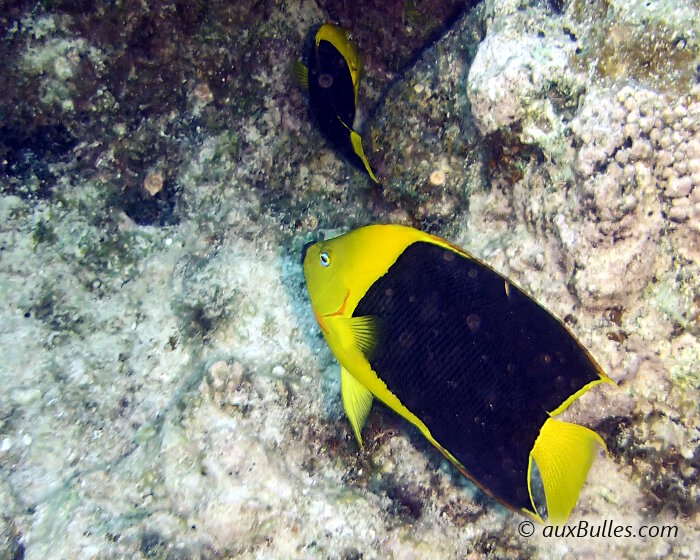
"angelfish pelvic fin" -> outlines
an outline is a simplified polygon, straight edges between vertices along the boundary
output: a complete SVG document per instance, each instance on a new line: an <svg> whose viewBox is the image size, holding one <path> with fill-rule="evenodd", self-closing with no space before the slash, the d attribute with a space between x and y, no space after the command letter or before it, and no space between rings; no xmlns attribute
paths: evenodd
<svg viewBox="0 0 700 560"><path fill-rule="evenodd" d="M605 450L605 443L597 433L583 426L549 418L543 426L531 452L528 473L528 487L534 511L536 511L530 488L531 461L534 459L540 472L545 493L549 523L562 524L567 521L598 451L601 447Z"/></svg>
<svg viewBox="0 0 700 560"><path fill-rule="evenodd" d="M356 438L361 448L363 447L361 432L370 411L373 399L372 393L367 389L347 370L341 366L341 391L343 406Z"/></svg>

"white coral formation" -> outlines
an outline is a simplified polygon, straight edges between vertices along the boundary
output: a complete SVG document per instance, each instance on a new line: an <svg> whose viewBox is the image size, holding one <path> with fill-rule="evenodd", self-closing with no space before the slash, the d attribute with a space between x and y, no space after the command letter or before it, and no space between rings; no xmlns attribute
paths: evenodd
<svg viewBox="0 0 700 560"><path fill-rule="evenodd" d="M506 39L500 33L488 34L481 44L469 71L468 92L476 124L480 132L485 135L497 131L499 128L521 123L533 109L533 104L544 88L543 82L554 74L560 76L566 70L568 59L564 51L550 44L547 40L528 35L516 38Z"/></svg>
<svg viewBox="0 0 700 560"><path fill-rule="evenodd" d="M573 93L582 88L581 79L570 69L569 58L575 45L563 35L554 39L550 37L541 37L530 33L514 36L511 29L507 28L489 33L482 42L470 67L467 84L467 92L476 126L482 135L486 135L511 126L517 126L524 131L524 135L530 142L539 141L543 144L542 138L552 134L560 135L562 130L561 117L557 115L549 98L549 90L555 83Z"/></svg>
<svg viewBox="0 0 700 560"><path fill-rule="evenodd" d="M572 258L585 269L578 273L575 284L583 300L598 300L603 306L611 306L632 294L638 294L655 272L654 262L661 251L660 238L665 230L674 240L681 236L692 236L700 232L700 208L694 171L700 163L697 159L697 147L700 142L700 104L697 91L688 95L677 97L637 87L625 86L617 92L606 90L588 94L578 115L571 123L571 130L582 142L575 163L580 179L580 197L591 202L584 206L588 211L579 222L578 229L585 240L589 230L585 220L595 219L597 223L587 243L573 249ZM678 248L694 259L698 254L698 245L690 243Z"/></svg>

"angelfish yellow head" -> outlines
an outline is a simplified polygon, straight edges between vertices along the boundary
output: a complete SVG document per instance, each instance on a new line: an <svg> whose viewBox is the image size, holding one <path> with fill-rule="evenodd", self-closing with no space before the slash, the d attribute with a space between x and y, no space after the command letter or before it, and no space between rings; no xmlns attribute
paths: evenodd
<svg viewBox="0 0 700 560"><path fill-rule="evenodd" d="M354 310L371 285L386 272L402 251L419 237L430 237L411 228L397 225L374 225L360 228L335 238L310 244L304 248L303 265L307 288L315 315L325 336L332 330L333 317L351 317Z"/></svg>
<svg viewBox="0 0 700 560"><path fill-rule="evenodd" d="M350 291L347 268L348 256L343 244L336 241L340 238L330 241L322 241L304 246L303 267L307 288L315 316L324 334L328 334L329 329L324 319L329 316L342 315L348 313L346 296Z"/></svg>

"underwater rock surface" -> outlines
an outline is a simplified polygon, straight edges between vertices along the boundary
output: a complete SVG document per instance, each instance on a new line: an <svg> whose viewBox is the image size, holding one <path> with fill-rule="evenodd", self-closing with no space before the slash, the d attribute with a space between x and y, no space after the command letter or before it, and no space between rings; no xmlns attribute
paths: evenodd
<svg viewBox="0 0 700 560"><path fill-rule="evenodd" d="M14 2L0 15L0 558L564 558L577 557L698 557L700 415L700 8L690 0L489 0L458 13L454 1L396 3L385 28L362 26L359 14L341 14L340 3L154 3ZM338 366L325 346L308 303L299 257L304 243L372 222L406 223L445 236L511 278L562 319L621 386L595 389L566 412L579 422L593 427L608 443L609 455L596 460L569 524L677 527L676 535L588 538L519 535L521 521L464 479L406 424L376 405L367 424L364 451L359 450L340 406ZM367 154L382 180L382 188L333 152L310 122L302 93L292 83L290 65L299 57L308 28L331 17L352 28L357 17L359 51L372 54L360 90ZM367 2L365 15L383 9Z"/></svg>

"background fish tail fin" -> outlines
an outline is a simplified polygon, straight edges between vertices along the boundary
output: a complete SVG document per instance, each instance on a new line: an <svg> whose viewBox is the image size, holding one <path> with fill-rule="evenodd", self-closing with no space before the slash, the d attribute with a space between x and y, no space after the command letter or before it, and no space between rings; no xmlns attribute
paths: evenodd
<svg viewBox="0 0 700 560"><path fill-rule="evenodd" d="M606 446L600 436L586 427L550 418L543 425L531 453L531 459L535 460L541 476L546 498L549 522L556 524L565 523L577 501L578 496L599 448Z"/></svg>
<svg viewBox="0 0 700 560"><path fill-rule="evenodd" d="M345 368L341 366L341 393L343 405L347 416L360 447L363 448L363 444L361 436L361 432L371 408L373 397L372 393L367 389L350 373Z"/></svg>

